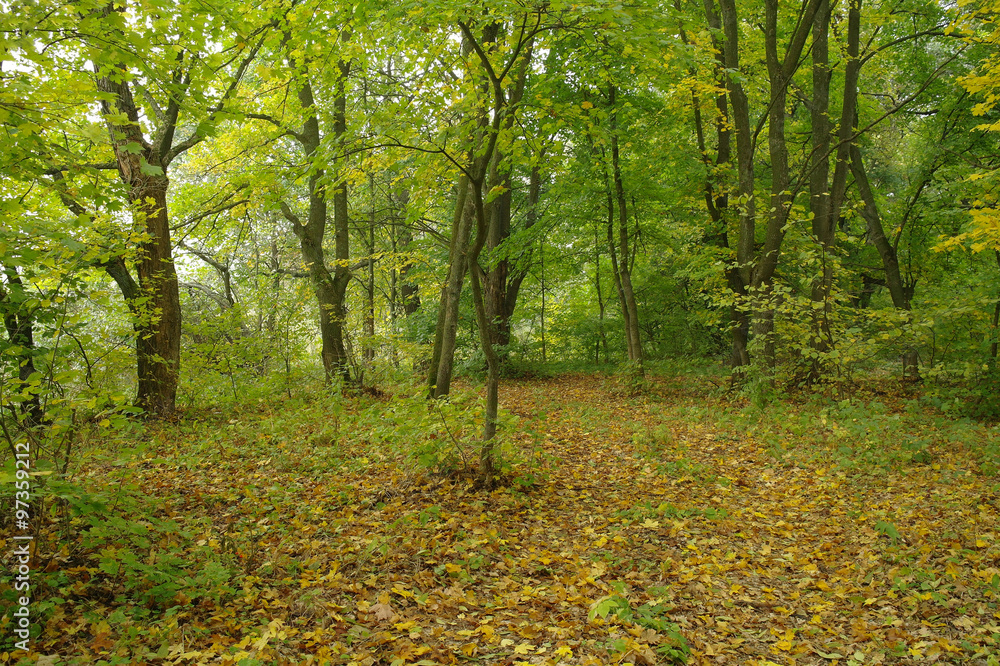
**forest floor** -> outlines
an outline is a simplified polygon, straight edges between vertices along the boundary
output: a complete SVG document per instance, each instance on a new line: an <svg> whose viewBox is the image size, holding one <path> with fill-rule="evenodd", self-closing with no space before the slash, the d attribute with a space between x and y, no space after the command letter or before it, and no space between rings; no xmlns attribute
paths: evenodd
<svg viewBox="0 0 1000 666"><path fill-rule="evenodd" d="M461 474L441 475L435 469L462 468L476 430L474 397L440 410L417 398L353 398L281 405L263 402L231 411L189 411L181 420L91 441L74 481L92 493L63 491L72 513L48 525L35 553L41 632L26 663L59 664L645 664L853 664L996 663L1000 653L1000 539L998 533L998 428L956 420L917 407L897 388L845 402L806 400L757 409L714 395L695 379L659 379L634 395L606 376L571 375L506 382L500 388L511 485L490 492L477 490ZM0 651L0 662L17 663L21 653Z"/></svg>

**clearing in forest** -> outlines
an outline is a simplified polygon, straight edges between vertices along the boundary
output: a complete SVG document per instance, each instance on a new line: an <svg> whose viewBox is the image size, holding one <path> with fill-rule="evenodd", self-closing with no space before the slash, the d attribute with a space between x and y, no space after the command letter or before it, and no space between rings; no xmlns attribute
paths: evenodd
<svg viewBox="0 0 1000 666"><path fill-rule="evenodd" d="M997 532L997 428L944 418L899 397L869 395L864 401L780 403L760 410L712 396L690 379L656 380L640 394L628 395L611 378L573 375L503 383L501 394L511 485L488 493L438 469L461 467L477 431L468 397L441 410L418 398L337 398L248 407L232 412L189 412L179 421L92 442L78 463L75 491L56 501L36 556L38 583L48 585L37 652L68 664L666 664L670 663L821 664L998 663L1000 578Z"/></svg>

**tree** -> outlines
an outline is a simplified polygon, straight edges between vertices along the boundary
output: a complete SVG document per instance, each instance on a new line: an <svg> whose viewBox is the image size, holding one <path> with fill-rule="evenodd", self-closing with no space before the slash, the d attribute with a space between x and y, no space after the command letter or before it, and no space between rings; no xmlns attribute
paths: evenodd
<svg viewBox="0 0 1000 666"><path fill-rule="evenodd" d="M344 341L345 297L351 274L349 264L350 254L349 243L347 182L343 176L334 182L332 195L334 211L335 247L333 272L327 266L323 244L328 218L327 193L329 189L326 172L322 165L323 138L320 131L319 114L314 97L308 63L298 64L294 55L289 55L289 65L294 70L302 69L297 75L298 99L304 119L301 129L291 134L301 146L307 159L308 181L308 215L304 223L285 201L280 202L282 213L291 222L295 235L299 238L303 261L306 265L318 302L323 366L327 380L337 377L349 382L351 378ZM337 64L338 71L333 106L333 141L341 141L346 133L346 82L350 72L350 61L340 59Z"/></svg>
<svg viewBox="0 0 1000 666"><path fill-rule="evenodd" d="M136 334L137 403L151 415L166 416L175 410L180 356L180 303L170 230L168 169L175 159L208 137L231 105L247 68L255 57L270 26L232 25L233 31L222 36L223 19L199 6L143 7L158 14L155 20L124 5L97 3L92 6L68 6L45 16L28 31L58 55L35 61L43 75L60 81L77 96L80 92L80 73L90 68L94 99L99 102L112 162L93 163L88 157L102 155L94 132L49 143L42 148L52 186L76 216L93 217L97 212L70 180L95 168L112 168L118 172L136 242L128 261L134 262L135 278L124 254L107 258L103 263L130 307ZM189 39L190 25L201 25L202 41Z"/></svg>

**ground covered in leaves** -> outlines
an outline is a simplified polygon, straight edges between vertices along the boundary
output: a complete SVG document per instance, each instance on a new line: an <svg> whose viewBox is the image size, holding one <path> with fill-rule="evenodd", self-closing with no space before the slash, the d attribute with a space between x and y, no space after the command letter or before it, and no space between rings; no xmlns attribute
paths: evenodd
<svg viewBox="0 0 1000 666"><path fill-rule="evenodd" d="M996 664L1000 649L998 505L1000 433L996 427L946 418L901 395L864 395L849 401L799 400L758 408L712 393L690 379L661 379L633 391L607 376L575 375L502 384L507 487L480 491L460 472L474 460L478 387L465 387L448 406L400 396L323 397L186 413L179 421L90 437L67 485L51 487L46 524L34 560L39 635L25 663L74 664L660 664L681 663L778 664ZM0 661L15 664L22 655L0 646ZM3 641L12 635L9 614L0 622Z"/></svg>

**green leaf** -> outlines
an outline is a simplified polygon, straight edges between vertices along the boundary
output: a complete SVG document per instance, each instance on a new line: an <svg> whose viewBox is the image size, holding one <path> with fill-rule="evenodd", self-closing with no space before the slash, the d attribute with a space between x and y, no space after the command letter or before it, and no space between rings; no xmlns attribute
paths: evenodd
<svg viewBox="0 0 1000 666"><path fill-rule="evenodd" d="M591 609L588 617L591 621L596 617L600 617L604 619L618 606L616 596L612 595L609 595L597 601Z"/></svg>
<svg viewBox="0 0 1000 666"><path fill-rule="evenodd" d="M164 172L161 167L148 164L144 157L140 156L140 169L143 174L149 176L163 176Z"/></svg>

